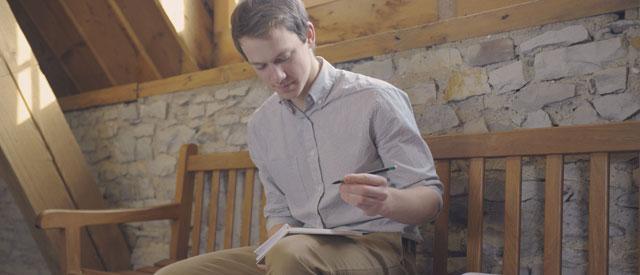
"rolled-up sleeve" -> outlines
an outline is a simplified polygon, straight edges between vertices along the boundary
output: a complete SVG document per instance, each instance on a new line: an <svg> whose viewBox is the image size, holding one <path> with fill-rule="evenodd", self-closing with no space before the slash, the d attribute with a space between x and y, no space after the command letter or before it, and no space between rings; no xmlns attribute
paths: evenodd
<svg viewBox="0 0 640 275"><path fill-rule="evenodd" d="M419 132L411 107L409 100L405 93L396 89L389 89L389 92L377 93L377 105L371 118L371 129L372 137L385 166L396 165L398 172L389 174L390 184L396 188L403 189L421 185L433 188L442 196L443 187L436 172L432 155L426 143ZM442 197L439 204L442 205Z"/></svg>
<svg viewBox="0 0 640 275"><path fill-rule="evenodd" d="M248 125L248 145L251 158L258 169L258 175L263 187L263 192L265 192L266 202L263 215L265 216L267 230L277 224L282 224L286 223L295 226L302 225L299 221L292 217L288 204L283 192L278 188L268 170L265 160L265 149L264 144L261 144L261 136L254 125L255 121L251 120Z"/></svg>

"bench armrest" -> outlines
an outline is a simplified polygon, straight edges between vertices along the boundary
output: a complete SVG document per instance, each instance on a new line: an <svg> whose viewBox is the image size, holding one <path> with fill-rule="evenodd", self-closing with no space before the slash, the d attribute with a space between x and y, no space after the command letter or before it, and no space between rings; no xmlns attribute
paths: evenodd
<svg viewBox="0 0 640 275"><path fill-rule="evenodd" d="M171 219L178 219L180 210L180 204L176 203L171 203L147 208L127 209L97 210L83 210L61 209L49 209L45 210L38 215L36 226L43 229L58 228L81 227L90 225L113 224L154 220Z"/></svg>

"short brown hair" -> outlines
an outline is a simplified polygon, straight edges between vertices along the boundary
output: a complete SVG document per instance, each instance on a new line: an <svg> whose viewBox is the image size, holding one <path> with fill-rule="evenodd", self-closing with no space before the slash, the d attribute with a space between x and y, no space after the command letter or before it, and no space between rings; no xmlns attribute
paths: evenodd
<svg viewBox="0 0 640 275"><path fill-rule="evenodd" d="M232 35L235 47L246 60L247 58L240 45L239 40L243 37L263 38L268 36L273 28L279 27L283 27L297 35L302 42L306 41L309 19L303 3L299 0L242 0L235 8L231 17Z"/></svg>

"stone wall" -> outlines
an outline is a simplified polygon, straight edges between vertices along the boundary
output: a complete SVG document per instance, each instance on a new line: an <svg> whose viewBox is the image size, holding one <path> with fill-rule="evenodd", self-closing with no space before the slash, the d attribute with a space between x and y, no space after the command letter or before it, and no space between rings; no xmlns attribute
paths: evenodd
<svg viewBox="0 0 640 275"><path fill-rule="evenodd" d="M615 14L610 14L418 49L337 65L341 68L374 76L391 82L409 93L420 129L426 134L498 132L513 129L601 123L640 119L640 53L636 40L640 35L640 22L637 9ZM246 123L250 115L270 93L254 79L143 99L136 102L67 113L67 118L91 166L106 200L112 207L140 207L169 202L174 196L176 156L180 145L189 142L199 144L202 152L246 150ZM610 235L612 274L636 273L638 256L635 246L637 239L638 182L633 182L631 172L638 169L638 154L614 155L612 165ZM588 156L570 156L565 162L563 274L584 274L586 266L586 212ZM537 158L525 159L523 174L523 199L522 274L542 274L542 229L544 160ZM502 236L501 218L504 202L504 162L493 159L486 164L484 272L501 272ZM451 273L460 273L465 265L466 184L468 162L454 163L449 250ZM133 262L137 265L148 264L167 256L169 234L166 221L123 225L133 251ZM430 267L430 238L420 248L420 269ZM426 233L433 229L424 226Z"/></svg>

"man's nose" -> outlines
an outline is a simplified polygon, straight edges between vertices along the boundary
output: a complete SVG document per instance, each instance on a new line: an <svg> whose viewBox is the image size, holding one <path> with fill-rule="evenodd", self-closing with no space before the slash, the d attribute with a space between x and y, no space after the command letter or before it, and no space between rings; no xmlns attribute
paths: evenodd
<svg viewBox="0 0 640 275"><path fill-rule="evenodd" d="M279 83L286 78L286 74L282 68L281 66L275 65L273 66L271 66L270 75L271 81L275 83Z"/></svg>

